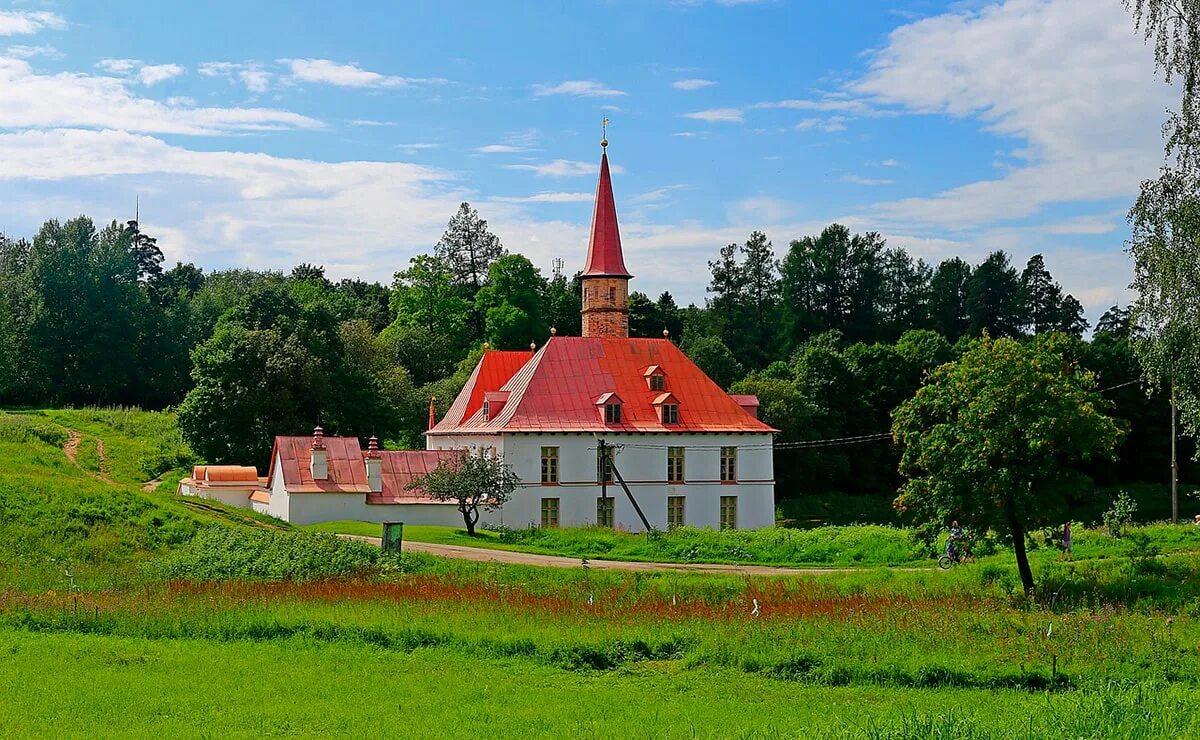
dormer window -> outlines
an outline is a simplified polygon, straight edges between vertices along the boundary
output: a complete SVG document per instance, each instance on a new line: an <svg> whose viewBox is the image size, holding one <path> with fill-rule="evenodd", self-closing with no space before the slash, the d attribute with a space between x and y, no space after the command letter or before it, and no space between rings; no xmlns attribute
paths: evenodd
<svg viewBox="0 0 1200 740"><path fill-rule="evenodd" d="M622 406L623 402L615 393L609 392L602 395L594 401L600 412L603 422L608 425L618 425L623 423Z"/></svg>
<svg viewBox="0 0 1200 740"><path fill-rule="evenodd" d="M621 422L622 405L618 403L611 403L604 406L605 418L605 424L620 424Z"/></svg>
<svg viewBox="0 0 1200 740"><path fill-rule="evenodd" d="M650 391L661 392L666 390L666 382L665 375L661 368L657 365L651 365L644 370L643 375L646 379Z"/></svg>
<svg viewBox="0 0 1200 740"><path fill-rule="evenodd" d="M674 425L679 423L679 401L671 392L664 392L655 398L652 403L658 412L660 423L664 425Z"/></svg>

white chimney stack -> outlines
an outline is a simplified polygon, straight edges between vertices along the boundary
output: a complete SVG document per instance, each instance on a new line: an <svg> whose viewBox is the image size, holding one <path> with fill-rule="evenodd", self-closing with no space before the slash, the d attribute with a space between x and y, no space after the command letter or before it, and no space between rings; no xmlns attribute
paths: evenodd
<svg viewBox="0 0 1200 740"><path fill-rule="evenodd" d="M313 480L328 480L328 452L325 446L323 429L318 425L314 430L311 448L311 459L310 468Z"/></svg>
<svg viewBox="0 0 1200 740"><path fill-rule="evenodd" d="M367 480L369 491L375 493L382 492L382 463L378 440L375 436L372 436L369 441L367 450L365 456L365 463Z"/></svg>

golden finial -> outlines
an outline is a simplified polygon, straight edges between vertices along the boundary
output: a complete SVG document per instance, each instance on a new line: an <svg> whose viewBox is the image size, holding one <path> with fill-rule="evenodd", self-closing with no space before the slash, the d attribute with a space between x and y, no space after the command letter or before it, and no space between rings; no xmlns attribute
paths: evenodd
<svg viewBox="0 0 1200 740"><path fill-rule="evenodd" d="M607 117L602 117L602 137L601 144L602 148L606 148L608 144L608 141L606 137L606 131L609 120Z"/></svg>

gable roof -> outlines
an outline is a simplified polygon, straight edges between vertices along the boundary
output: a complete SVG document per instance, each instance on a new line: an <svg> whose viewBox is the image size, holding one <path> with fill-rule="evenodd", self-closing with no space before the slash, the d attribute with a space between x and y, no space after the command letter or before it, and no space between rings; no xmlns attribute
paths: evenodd
<svg viewBox="0 0 1200 740"><path fill-rule="evenodd" d="M453 457L457 452L450 450L418 451L381 451L382 491L369 493L365 501L369 504L447 503L433 500L421 489L408 490L407 486L420 477L435 469L442 460Z"/></svg>
<svg viewBox="0 0 1200 740"><path fill-rule="evenodd" d="M324 437L324 444L328 454L328 480L313 480L311 473L312 436L277 436L274 443L268 477L268 486L273 485L276 475L282 474L285 486L289 492L368 492L368 488L362 451L358 439L354 437ZM281 464L282 469L277 469L276 460Z"/></svg>
<svg viewBox="0 0 1200 740"><path fill-rule="evenodd" d="M499 390L534 354L527 351L509 351L487 350L476 366L463 389L456 398L440 422L433 427L434 430L442 430L456 427L465 419L476 413L482 406L485 393Z"/></svg>
<svg viewBox="0 0 1200 740"><path fill-rule="evenodd" d="M456 453L449 450L424 451L426 450L380 450L382 491L372 493L367 482L365 459L357 437L325 437L324 442L328 455L328 480L314 480L311 475L311 436L299 437L279 436L275 440L268 486L270 489L275 475L282 475L288 493L347 493L366 494L367 504L424 503L443 503L431 499L420 490L408 490L407 486L414 480L436 468L441 460Z"/></svg>
<svg viewBox="0 0 1200 740"><path fill-rule="evenodd" d="M767 433L777 431L750 414L714 382L667 338L551 337L536 354L500 388L511 394L502 411L485 421L477 410L457 424L444 420L430 434L495 434L501 432L748 432ZM679 400L679 424L663 425L652 402L665 392L649 390L643 374L648 365L658 365L670 380L665 390ZM596 399L611 392L623 400L621 424L606 424L595 409ZM464 388L460 398L474 389Z"/></svg>

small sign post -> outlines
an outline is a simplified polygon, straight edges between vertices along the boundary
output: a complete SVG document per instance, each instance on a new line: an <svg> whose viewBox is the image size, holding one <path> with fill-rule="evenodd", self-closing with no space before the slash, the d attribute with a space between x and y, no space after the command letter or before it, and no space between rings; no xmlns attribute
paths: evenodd
<svg viewBox="0 0 1200 740"><path fill-rule="evenodd" d="M403 522L384 522L382 525L382 550L384 554L401 554L403 533Z"/></svg>

